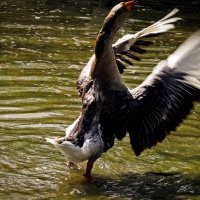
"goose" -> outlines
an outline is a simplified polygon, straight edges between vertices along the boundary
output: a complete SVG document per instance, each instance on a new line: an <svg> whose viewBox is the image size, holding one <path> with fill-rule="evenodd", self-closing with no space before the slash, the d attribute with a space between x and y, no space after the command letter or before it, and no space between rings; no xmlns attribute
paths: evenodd
<svg viewBox="0 0 200 200"><path fill-rule="evenodd" d="M145 149L150 148L158 143L163 141L170 132L175 130L191 111L195 102L200 99L200 31L196 32L190 37L172 54L167 58L157 64L150 75L138 86L133 89L129 89L121 79L121 75L124 71L125 67L124 63L132 64L131 60L140 59L134 52L141 53L145 53L143 46L151 45L152 43L146 40L147 37L154 36L174 28L174 23L181 18L173 17L178 11L178 9L173 10L163 18L150 26L134 34L128 34L119 39L113 45L113 39L116 33L124 22L128 14L133 9L135 4L133 0L130 0L120 3L113 7L105 19L101 29L97 36L94 50L94 54L81 72L77 82L77 87L82 103L81 115L66 129L64 137L46 138L46 141L54 145L58 150L62 152L72 166L80 162L87 161L86 170L84 176L90 178L94 162L104 153L113 147L116 139L122 140L128 132L130 139L130 143L136 156L139 156Z"/></svg>

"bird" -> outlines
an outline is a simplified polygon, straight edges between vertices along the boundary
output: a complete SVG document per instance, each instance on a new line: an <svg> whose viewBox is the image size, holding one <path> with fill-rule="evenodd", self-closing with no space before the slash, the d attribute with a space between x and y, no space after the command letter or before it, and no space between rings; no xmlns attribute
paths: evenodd
<svg viewBox="0 0 200 200"><path fill-rule="evenodd" d="M177 50L164 60L160 61L142 83L133 89L128 88L126 84L122 81L121 75L125 70L126 64L131 65L133 60L140 60L139 54L145 53L144 46L153 45L147 38L158 35L174 28L174 23L181 19L173 16L179 11L175 8L162 19L134 34L128 34L119 39L113 44L114 37L124 22L130 12L134 10L135 2L131 0L120 2L120 3L113 7L105 19L96 39L96 44L94 48L94 53L86 65L81 72L77 82L77 89L81 98L82 108L79 116L70 126L66 128L64 137L54 137L46 138L46 141L54 145L58 150L62 152L72 166L80 162L87 161L84 177L91 178L91 174L94 163L101 155L113 147L116 139L122 140L128 133L131 146L136 156L139 156L145 149L149 149L165 139L168 134L176 129L190 113L193 107L194 103L200 100L200 30L198 30L178 47Z"/></svg>

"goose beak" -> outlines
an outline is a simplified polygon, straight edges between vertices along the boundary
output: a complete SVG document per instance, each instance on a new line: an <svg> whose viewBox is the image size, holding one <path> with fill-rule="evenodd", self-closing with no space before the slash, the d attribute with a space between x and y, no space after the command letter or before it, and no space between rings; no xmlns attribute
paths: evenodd
<svg viewBox="0 0 200 200"><path fill-rule="evenodd" d="M128 11L132 11L134 7L135 3L133 0L127 2L126 3L125 1L124 6Z"/></svg>

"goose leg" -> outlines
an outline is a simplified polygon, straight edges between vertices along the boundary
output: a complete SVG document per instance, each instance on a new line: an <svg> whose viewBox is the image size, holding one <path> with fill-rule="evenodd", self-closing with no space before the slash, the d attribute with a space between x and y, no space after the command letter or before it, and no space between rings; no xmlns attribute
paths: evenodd
<svg viewBox="0 0 200 200"><path fill-rule="evenodd" d="M85 174L83 176L86 178L90 179L92 177L91 173L93 166L94 162L90 160L88 160Z"/></svg>

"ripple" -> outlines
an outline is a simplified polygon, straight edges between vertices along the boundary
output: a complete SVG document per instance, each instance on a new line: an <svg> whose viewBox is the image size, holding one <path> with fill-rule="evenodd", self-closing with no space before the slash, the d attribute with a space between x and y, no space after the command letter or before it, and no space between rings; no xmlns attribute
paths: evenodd
<svg viewBox="0 0 200 200"><path fill-rule="evenodd" d="M40 25L34 25L28 24L30 25L18 24L1 24L0 27L4 28L13 29L30 29L28 30L33 29L50 29L48 30L54 29L50 26Z"/></svg>
<svg viewBox="0 0 200 200"><path fill-rule="evenodd" d="M29 97L31 98L23 98L11 99L7 100L9 99L4 100L0 100L0 104L2 105L6 105L17 104L21 105L33 103L45 102L48 100L44 98L39 97L41 98L33 98Z"/></svg>
<svg viewBox="0 0 200 200"><path fill-rule="evenodd" d="M3 120L8 120L23 119L29 120L30 119L37 119L44 118L52 116L60 116L64 114L49 112L39 112L37 113L26 113L18 114L12 113L14 114L8 114L0 115L0 119Z"/></svg>
<svg viewBox="0 0 200 200"><path fill-rule="evenodd" d="M52 128L56 130L62 130L62 131L65 129L58 124L26 124L24 125L17 125L14 127L21 129L35 129L44 128L48 128L46 129Z"/></svg>
<svg viewBox="0 0 200 200"><path fill-rule="evenodd" d="M0 111L2 112L3 111L20 111L25 110L23 108L15 107L0 107Z"/></svg>

